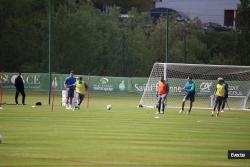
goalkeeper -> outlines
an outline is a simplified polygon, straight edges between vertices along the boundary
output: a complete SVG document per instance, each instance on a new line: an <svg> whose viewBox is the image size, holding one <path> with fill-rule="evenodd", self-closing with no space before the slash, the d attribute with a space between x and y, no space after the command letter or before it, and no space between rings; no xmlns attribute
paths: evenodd
<svg viewBox="0 0 250 167"><path fill-rule="evenodd" d="M160 115L161 111L162 109L162 114L164 114L165 107L167 95L169 91L169 87L165 80L164 79L163 75L160 79L156 92L156 95L158 100L157 109L158 107L158 112Z"/></svg>
<svg viewBox="0 0 250 167"><path fill-rule="evenodd" d="M193 81L191 76L188 76L187 80L189 80L186 83L184 88L183 88L186 92L186 93L182 101L182 109L178 112L181 113L184 111L185 103L188 100L190 100L190 107L188 113L189 114L190 114L192 109L193 103L195 99L195 90L196 86L194 82Z"/></svg>

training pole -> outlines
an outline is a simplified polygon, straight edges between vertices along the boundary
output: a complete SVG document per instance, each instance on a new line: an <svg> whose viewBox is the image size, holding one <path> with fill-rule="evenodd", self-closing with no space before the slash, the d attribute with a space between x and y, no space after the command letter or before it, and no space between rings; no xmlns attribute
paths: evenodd
<svg viewBox="0 0 250 167"><path fill-rule="evenodd" d="M229 110L230 112L230 108L228 103L226 99L226 103Z"/></svg>
<svg viewBox="0 0 250 167"><path fill-rule="evenodd" d="M87 106L87 110L89 108L89 104L90 96L90 73L89 71L88 78L88 93Z"/></svg>
<svg viewBox="0 0 250 167"><path fill-rule="evenodd" d="M2 110L3 98L3 78L2 80L3 76L3 72L1 72L0 75L0 107Z"/></svg>
<svg viewBox="0 0 250 167"><path fill-rule="evenodd" d="M2 82L0 78L0 107L2 107L2 98L3 94L2 87Z"/></svg>
<svg viewBox="0 0 250 167"><path fill-rule="evenodd" d="M52 86L52 113L54 109L54 105L55 93L56 83L56 79L55 75L53 75L53 79L51 84Z"/></svg>

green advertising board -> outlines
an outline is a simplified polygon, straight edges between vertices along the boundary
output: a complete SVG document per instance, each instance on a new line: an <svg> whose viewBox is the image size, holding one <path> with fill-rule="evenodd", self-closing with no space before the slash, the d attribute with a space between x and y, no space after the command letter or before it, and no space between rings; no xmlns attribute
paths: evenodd
<svg viewBox="0 0 250 167"><path fill-rule="evenodd" d="M48 78L46 74L34 73L24 73L26 74L22 74L22 76L25 86L26 89L43 90L49 89L48 88L48 84L45 83L48 83ZM6 89L15 89L14 83L17 76L17 74L15 73L1 73L0 78L1 82L2 80L3 88Z"/></svg>
<svg viewBox="0 0 250 167"><path fill-rule="evenodd" d="M128 92L128 78L124 77L116 77L98 76L93 76L90 81L91 83L91 90L96 91L114 92Z"/></svg>
<svg viewBox="0 0 250 167"><path fill-rule="evenodd" d="M97 76L90 76L90 77L86 75L77 75L77 77L81 76L86 83L90 83L90 89L93 91L117 92L128 92L129 86L128 86L130 82L128 77L119 77ZM40 73L23 73L22 76L25 85L25 89L37 91L45 91L49 89L49 76L48 74ZM17 74L15 73L1 73L0 75L0 79L2 83L4 89L15 89L14 83L17 76ZM56 91L60 91L64 89L64 82L68 76L69 75L63 74L52 74L52 86Z"/></svg>

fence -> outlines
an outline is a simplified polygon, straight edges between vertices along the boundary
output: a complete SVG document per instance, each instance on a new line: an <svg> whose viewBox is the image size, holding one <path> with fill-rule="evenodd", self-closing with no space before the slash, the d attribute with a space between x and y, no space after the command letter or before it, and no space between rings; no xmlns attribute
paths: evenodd
<svg viewBox="0 0 250 167"><path fill-rule="evenodd" d="M99 76L90 76L90 85L89 87L91 91L100 92L109 92L132 93L143 93L144 89L146 89L146 85L148 78L138 77L137 78L133 77L121 77ZM49 91L49 75L45 73L23 73L22 75L25 85L25 90L36 91ZM204 96L204 95L208 96L214 94L214 88L216 81L206 80L194 80L196 84L196 88L197 96ZM241 96L245 93L249 91L249 89L246 89L247 82L232 82L228 81L229 87L229 96ZM179 79L173 80L168 81L170 88L169 96L182 96L183 98L184 92L181 91L181 89L184 85L186 81L185 79ZM15 90L14 83L15 79L17 75L16 73L0 73L0 80L2 83L2 88L6 90ZM64 82L68 75L69 74L52 74L52 82L54 86L56 91L62 91L64 88ZM88 75L77 75L82 76L83 80L88 83ZM155 92L155 87L150 87L148 91ZM247 108L250 104L249 99L247 99ZM208 99L207 101L208 105L210 102Z"/></svg>
<svg viewBox="0 0 250 167"><path fill-rule="evenodd" d="M146 87L146 85L148 78L138 77L121 77L99 76L90 76L90 91L117 92L143 92ZM49 75L45 73L23 73L22 75L25 85L25 89L35 91L47 91L49 88ZM196 90L198 94L203 95L203 94L210 95L214 93L214 86L216 81L200 80L195 80L197 89ZM17 75L16 73L0 73L0 79L2 82L3 89L15 89L14 84L15 79ZM243 82L240 84L236 82L228 82L229 86L229 95L237 95L239 96L248 91L245 86L247 82ZM170 88L170 95L172 94L179 95L183 95L183 92L181 92L181 89L184 85L186 81L185 79L179 79L175 81L175 80L168 81ZM65 80L68 76L68 74L55 74L51 76L54 81L55 91L60 91L64 89L64 84L63 84ZM82 76L84 81L88 83L88 75L76 75L78 76ZM155 91L154 89L149 91Z"/></svg>

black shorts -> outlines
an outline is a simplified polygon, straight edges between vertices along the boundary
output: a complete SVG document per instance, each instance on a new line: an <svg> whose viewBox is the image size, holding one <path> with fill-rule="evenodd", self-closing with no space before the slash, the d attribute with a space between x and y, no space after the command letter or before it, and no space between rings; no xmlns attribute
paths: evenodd
<svg viewBox="0 0 250 167"><path fill-rule="evenodd" d="M192 102L196 101L195 100L195 93L189 93L185 95L185 100L190 100Z"/></svg>
<svg viewBox="0 0 250 167"><path fill-rule="evenodd" d="M68 92L68 97L73 98L74 96L74 89L69 89Z"/></svg>
<svg viewBox="0 0 250 167"><path fill-rule="evenodd" d="M84 99L85 97L85 95L83 94L78 93L78 98L80 99Z"/></svg>
<svg viewBox="0 0 250 167"><path fill-rule="evenodd" d="M216 98L215 102L219 104L223 102L222 101L224 100L224 97L220 96L216 96Z"/></svg>

